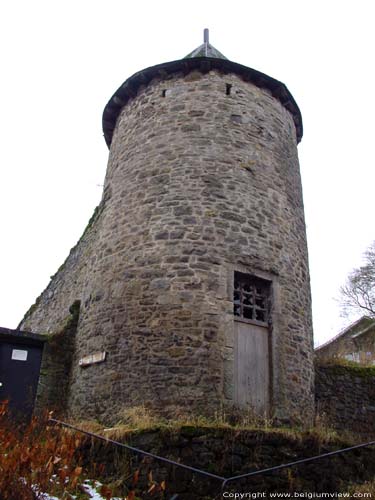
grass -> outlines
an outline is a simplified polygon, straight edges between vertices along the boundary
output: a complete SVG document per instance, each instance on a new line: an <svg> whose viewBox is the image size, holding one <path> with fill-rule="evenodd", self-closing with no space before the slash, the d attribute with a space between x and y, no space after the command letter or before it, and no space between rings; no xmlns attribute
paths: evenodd
<svg viewBox="0 0 375 500"><path fill-rule="evenodd" d="M367 482L364 483L360 485L351 485L348 489L349 492L356 495L357 498L375 498L375 478L374 480ZM358 495L361 494L361 496Z"/></svg>
<svg viewBox="0 0 375 500"><path fill-rule="evenodd" d="M193 435L197 430L222 431L232 431L232 435L243 431L247 431L272 434L299 442L309 438L320 446L333 442L340 443L353 443L357 441L356 436L348 432L339 434L328 425L324 415L316 417L314 426L308 427L287 427L275 426L271 419L259 417L249 410L245 411L231 408L226 410L223 409L210 417L190 414L177 411L174 417L168 419L156 413L151 409L144 406L136 406L123 411L118 422L113 427L107 428L98 422L88 421L80 421L75 423L76 427L119 441L126 438L132 434L144 431L157 431L162 433L163 431L178 432L182 429L186 433L190 431Z"/></svg>

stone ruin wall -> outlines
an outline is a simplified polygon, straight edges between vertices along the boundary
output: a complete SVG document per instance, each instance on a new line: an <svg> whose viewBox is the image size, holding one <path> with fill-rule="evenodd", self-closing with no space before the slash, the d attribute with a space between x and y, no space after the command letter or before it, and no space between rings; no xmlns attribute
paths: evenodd
<svg viewBox="0 0 375 500"><path fill-rule="evenodd" d="M341 365L334 362L323 362L319 360L316 363L316 409L318 417L324 424L341 431L348 431L357 434L361 434L365 437L375 437L375 368L358 365Z"/></svg>
<svg viewBox="0 0 375 500"><path fill-rule="evenodd" d="M213 412L224 404L233 402L233 271L237 270L272 278L277 304L273 311L272 363L273 405L279 418L313 417L312 328L308 265L302 196L294 124L289 112L266 91L243 81L235 75L220 75L216 70L204 75L196 71L186 75L175 75L163 81L155 80L126 105L118 120L112 143L102 202L96 219L20 326L36 333L54 333L69 314L69 307L79 299L81 304L75 341L67 408L70 414L110 420L119 415L124 407L146 403L165 412L172 411L179 406L199 412ZM78 367L79 358L98 351L107 351L106 362L83 368ZM230 96L226 92L226 83L232 85Z"/></svg>

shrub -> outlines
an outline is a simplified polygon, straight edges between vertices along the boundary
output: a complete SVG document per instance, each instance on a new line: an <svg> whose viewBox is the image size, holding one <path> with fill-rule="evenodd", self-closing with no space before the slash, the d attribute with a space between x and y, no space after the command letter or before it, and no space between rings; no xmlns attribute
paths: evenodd
<svg viewBox="0 0 375 500"><path fill-rule="evenodd" d="M145 480L140 482L140 470L129 470L127 477L119 480L108 486L95 481L105 474L105 465L93 463L90 451L90 439L85 436L49 423L49 417L48 413L44 418L34 419L27 425L15 423L8 415L6 402L0 402L0 500L47 500L47 493L64 500L72 499L74 494L75 498L89 499L88 484L96 485L103 500L111 500L116 489L125 500L133 500L141 498L164 498L165 482L159 483L153 480L150 469ZM87 481L88 474L94 481Z"/></svg>
<svg viewBox="0 0 375 500"><path fill-rule="evenodd" d="M34 500L42 497L42 492L50 492L61 495L68 493L75 493L80 482L82 471L77 454L81 441L80 437L73 433L52 427L47 425L47 418L39 420L33 419L29 425L21 424L17 425L8 418L6 403L0 403L0 488L2 500Z"/></svg>

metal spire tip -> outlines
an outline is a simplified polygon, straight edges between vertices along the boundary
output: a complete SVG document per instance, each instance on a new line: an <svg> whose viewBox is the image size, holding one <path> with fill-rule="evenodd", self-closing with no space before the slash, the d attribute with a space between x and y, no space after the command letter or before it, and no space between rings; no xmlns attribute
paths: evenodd
<svg viewBox="0 0 375 500"><path fill-rule="evenodd" d="M205 28L204 31L204 43L207 44L209 43L209 29Z"/></svg>

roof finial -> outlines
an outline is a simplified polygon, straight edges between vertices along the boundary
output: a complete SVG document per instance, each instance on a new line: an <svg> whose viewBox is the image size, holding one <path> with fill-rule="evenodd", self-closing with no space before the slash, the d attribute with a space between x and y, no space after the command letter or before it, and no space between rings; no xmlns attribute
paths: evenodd
<svg viewBox="0 0 375 500"><path fill-rule="evenodd" d="M209 36L209 31L206 27L204 30L204 45L205 55L207 58L208 54Z"/></svg>
<svg viewBox="0 0 375 500"><path fill-rule="evenodd" d="M209 29L205 28L204 31L204 43L207 44L209 43Z"/></svg>
<svg viewBox="0 0 375 500"><path fill-rule="evenodd" d="M186 56L186 58L205 57L221 59L226 59L224 55L222 54L209 43L209 29L205 28L203 32L204 38L203 43L196 49Z"/></svg>

